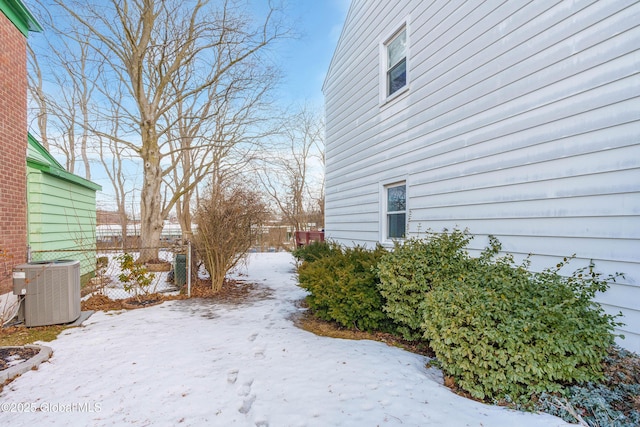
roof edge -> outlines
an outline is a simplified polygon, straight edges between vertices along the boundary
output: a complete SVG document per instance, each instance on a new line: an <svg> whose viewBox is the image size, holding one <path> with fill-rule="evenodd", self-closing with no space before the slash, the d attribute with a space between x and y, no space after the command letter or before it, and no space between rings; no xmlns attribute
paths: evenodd
<svg viewBox="0 0 640 427"><path fill-rule="evenodd" d="M50 175L55 176L64 180L75 183L89 189L96 191L102 191L102 186L65 170L55 158L28 132L28 144L32 147L50 163L44 163L40 160L28 157L27 160L27 164Z"/></svg>
<svg viewBox="0 0 640 427"><path fill-rule="evenodd" d="M333 70L336 55L338 50L341 46L343 42L344 33L348 22L352 17L354 7L354 0L351 0L349 6L341 31L340 35L337 42L328 68L322 85L321 89L324 95L325 90L329 77Z"/></svg>
<svg viewBox="0 0 640 427"><path fill-rule="evenodd" d="M32 146L38 153L44 157L55 167L62 169L64 168L49 152L29 131L28 136L28 144ZM35 160L34 158L30 160Z"/></svg>
<svg viewBox="0 0 640 427"><path fill-rule="evenodd" d="M43 30L41 25L21 0L0 0L0 9L24 36L27 37L29 32L42 32Z"/></svg>

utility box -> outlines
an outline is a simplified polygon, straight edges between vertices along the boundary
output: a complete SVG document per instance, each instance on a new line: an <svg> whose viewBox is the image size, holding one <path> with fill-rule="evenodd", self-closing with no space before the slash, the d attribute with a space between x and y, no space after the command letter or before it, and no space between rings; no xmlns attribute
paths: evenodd
<svg viewBox="0 0 640 427"><path fill-rule="evenodd" d="M13 293L24 297L18 313L19 319L24 321L27 327L61 324L75 321L81 315L80 300L80 262L76 260L57 260L53 261L32 262L15 266L13 270Z"/></svg>
<svg viewBox="0 0 640 427"><path fill-rule="evenodd" d="M183 286L186 282L186 276L187 272L186 265L186 254L176 254L175 258L174 269L174 284L178 286Z"/></svg>

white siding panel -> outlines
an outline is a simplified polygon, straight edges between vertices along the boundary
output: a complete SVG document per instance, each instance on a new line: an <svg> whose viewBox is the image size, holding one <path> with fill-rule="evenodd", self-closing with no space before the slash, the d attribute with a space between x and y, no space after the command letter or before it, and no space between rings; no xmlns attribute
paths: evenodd
<svg viewBox="0 0 640 427"><path fill-rule="evenodd" d="M471 178L463 180L469 186L463 190L450 190L437 193L430 193L434 190L427 185L422 186L427 194L420 197L420 191L412 189L410 195L416 199L415 205L421 209L429 209L436 207L465 206L492 203L500 203L529 200L544 200L614 194L618 195L627 194L631 197L636 193L640 192L640 168L610 172L588 174L566 177L561 176L525 181L525 177L536 177L540 164L517 171L520 175L516 180L521 183L508 182L500 179L500 173L492 173L496 179L494 186L490 187L477 186ZM547 175L554 174L555 170L551 170L547 174L541 171L540 174ZM617 206L619 211L626 211L624 206ZM549 162L545 167L550 168L554 162ZM616 206L610 206L610 210L615 212ZM517 175L509 170L509 176ZM590 211L585 211L582 215L589 215ZM577 166L583 166L577 161ZM461 184L456 185L459 189Z"/></svg>
<svg viewBox="0 0 640 427"><path fill-rule="evenodd" d="M639 149L634 140L635 136L640 134L640 122L636 121L612 127L608 127L553 140L554 131L545 132L541 127L523 131L518 138L508 137L497 139L490 143L457 148L452 152L431 155L428 162L411 162L409 166L415 175L414 184L428 183L433 193L468 189L470 185L474 187L486 187L495 185L519 183L516 176L509 176L507 181L499 180L495 174L504 174L501 170L506 168L519 167L527 182L531 176L526 169L533 169L538 180L565 177L579 174L574 168L581 170L588 168L588 172L601 173L614 170L625 170L640 167ZM591 158L597 156L596 164L581 164L580 160ZM496 166L491 159L495 156L505 157ZM594 114L592 125L606 114ZM605 164L601 156L609 156L610 164ZM414 158L423 158L424 154L412 153ZM455 166L446 163L449 161L455 162ZM467 182L459 182L460 178ZM463 153L455 152L462 149Z"/></svg>
<svg viewBox="0 0 640 427"><path fill-rule="evenodd" d="M367 204L371 205L371 203L377 203L377 197L377 193L358 194L351 191L354 195L349 197L347 196L343 197L343 194L336 194L327 201L327 205L332 209L337 209L347 207L360 207L362 210ZM377 204L373 206L369 206L370 210L377 211Z"/></svg>
<svg viewBox="0 0 640 427"><path fill-rule="evenodd" d="M545 29L536 26L536 21L527 16L527 11L523 9L520 21L527 24L501 39L501 43L492 43L475 52L470 46L464 44L454 57L445 56L433 62L443 69L434 68L441 74L432 77L427 73L421 77L429 82L425 87L431 93L423 93L422 96L428 96L434 105L448 99L455 102L461 99L452 97L468 90L473 90L472 94L486 92L507 87L511 84L539 71L544 71L550 67L563 68L564 73L573 73L588 65L590 61L606 61L621 51L619 47L608 49L604 46L586 53L586 58L580 60L580 54L585 54L585 50L603 42L602 38L598 36L598 28L586 35L567 40L567 37L579 31L579 21L573 26L559 26ZM615 26L623 31L634 26L637 21L637 14L615 15L597 24L605 26ZM602 2L594 4L598 8L590 14L584 13L586 22L582 25L589 25L607 15L601 9L607 6ZM482 43L483 38L494 39L501 36L494 31L480 35L474 39L474 44ZM474 100L475 96L465 93L463 100ZM528 7L537 8L539 3L532 3ZM565 67L557 67L556 63L565 64ZM558 76L558 80L565 78L566 74ZM536 85L530 85L529 91L535 89Z"/></svg>
<svg viewBox="0 0 640 427"><path fill-rule="evenodd" d="M543 141L553 141L559 149L568 150L572 141L566 138L582 135L589 145L600 144L594 149L611 144L609 138L624 138L627 144L636 143L632 138L636 136L640 114L637 107L640 94L640 76L636 75L592 91L511 117L504 117L512 108L501 110L503 116L502 121L480 114L453 124L437 130L430 130L423 126L412 127L403 133L401 129L396 129L397 134L382 131L378 137L386 138L381 142L366 148L362 146L354 146L336 158L333 167L340 168L354 163L358 164L385 163L388 159L405 155L417 162L418 168L433 167L439 165L454 166L457 161L482 155L477 151L489 153L499 150L511 150ZM449 157L435 158L439 154L452 152ZM408 159L398 158L400 164L409 165ZM373 136L364 140L362 144L372 144ZM590 133L600 129L606 129L599 135ZM575 105L585 109L576 114ZM369 170L360 168L359 173L366 174ZM422 160L427 158L430 162L426 165ZM610 129L613 125L622 129ZM382 164L381 168L388 169L387 165ZM630 124L630 128L624 128L625 124ZM500 111L491 114L499 116ZM401 146L401 138L406 142ZM460 148L462 152L453 152Z"/></svg>
<svg viewBox="0 0 640 427"><path fill-rule="evenodd" d="M332 229L331 231L325 231L325 239L329 241L339 241L344 244L353 246L357 245L366 246L368 240L367 236L370 235L371 231L363 231L352 229L348 229L336 230ZM345 232L349 232L348 233L349 238L337 237L345 235Z"/></svg>
<svg viewBox="0 0 640 427"><path fill-rule="evenodd" d="M629 239L608 239L599 239L538 236L519 236L515 237L507 236L498 236L503 245L503 249L507 252L521 253L522 249L526 248L526 253L554 256L561 258L576 253L579 258L584 258L585 253L589 254L589 258L612 261L617 260L625 262L632 262L637 261L637 256L634 255L634 251L637 246L637 241Z"/></svg>
<svg viewBox="0 0 640 427"><path fill-rule="evenodd" d="M624 308L633 311L634 307L635 299L639 292L638 285L634 286L621 284L613 287L606 292L598 295L596 300L600 303L612 307Z"/></svg>
<svg viewBox="0 0 640 427"><path fill-rule="evenodd" d="M619 216L623 207L631 207L631 212L625 211L630 215L636 217L640 215L637 202L638 194L622 197L618 194L555 199L542 199L498 202L494 201L489 204L463 205L435 207L428 209L428 219L457 221L462 227L464 221L476 218L489 218L493 219L506 218L519 218L526 222L529 218L580 217L586 210L593 216ZM413 200L410 200L408 208L417 213L418 209L411 208Z"/></svg>
<svg viewBox="0 0 640 427"><path fill-rule="evenodd" d="M618 341L624 346L628 346L640 340L640 336L634 328L633 325L637 325L640 321L640 313L636 310L629 310L623 309L621 310L615 307L604 304L602 304L603 309L608 313L612 315L623 314L623 316L618 318L618 320L626 324L616 330L626 336L624 340ZM635 347L626 347L630 349Z"/></svg>
<svg viewBox="0 0 640 427"><path fill-rule="evenodd" d="M406 133L407 139L414 142L398 148L399 141L391 138L367 150L367 156L357 156L357 152L361 153L365 150L361 147L349 153L351 158L345 158L345 162L356 160L360 163L377 160L382 162L393 155L398 156L405 154L415 161L429 158L428 168L435 163L453 167L458 162L474 155L474 150L491 151L511 149L511 145L528 143L528 133L544 133L554 141L567 137L571 131L583 133L587 129L596 127L607 128L615 124L631 122L637 127L640 114L637 107L640 94L640 78L637 74L627 85L624 81L601 90L559 102L544 108L538 108L527 113L497 121L491 118L483 122L483 115L477 115L470 119L463 119L459 122L437 131L431 131L419 141L417 137L421 129L414 128ZM444 158L433 158L438 154L448 152L456 148L462 148L464 152L458 152ZM579 105L590 109L577 115L572 113L571 106ZM477 141L491 144L469 149L469 145L477 143ZM615 102L611 101L616 95L622 97ZM407 160L400 158L400 163L407 165ZM406 151L412 148L426 152ZM420 162L418 167L425 167L425 162ZM359 169L360 173L367 173L366 169ZM503 115L512 109L502 110ZM462 130L466 130L467 134L461 134ZM635 142L627 139L627 143ZM416 139L409 139L415 135Z"/></svg>
<svg viewBox="0 0 640 427"><path fill-rule="evenodd" d="M620 338L616 338L616 343L622 347L629 349L640 349L640 335L632 332L626 331L623 328L620 332L624 335L624 339ZM637 351L638 350L632 350Z"/></svg>
<svg viewBox="0 0 640 427"><path fill-rule="evenodd" d="M550 236L598 239L612 238L619 239L640 239L640 229L637 225L637 219L632 216L615 216L605 217L583 216L582 217L542 218L528 218L525 223L521 218L476 219L464 219L464 226L475 231L485 229L490 230L493 234L503 236L518 236L533 235L541 237L550 237ZM411 213L410 231L417 234L419 230L423 231L427 229L440 230L447 227L450 222L448 218L444 224L429 217L423 218L413 211Z"/></svg>

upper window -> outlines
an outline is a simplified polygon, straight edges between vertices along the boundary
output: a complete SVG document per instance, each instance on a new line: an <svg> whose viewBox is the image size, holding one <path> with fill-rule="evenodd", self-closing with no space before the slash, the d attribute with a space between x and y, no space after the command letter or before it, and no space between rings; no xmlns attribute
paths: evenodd
<svg viewBox="0 0 640 427"><path fill-rule="evenodd" d="M385 187L386 199L386 239L397 239L404 238L406 233L406 184L402 183Z"/></svg>
<svg viewBox="0 0 640 427"><path fill-rule="evenodd" d="M390 96L407 85L407 44L406 27L405 27L386 43L387 63L386 75L387 95Z"/></svg>

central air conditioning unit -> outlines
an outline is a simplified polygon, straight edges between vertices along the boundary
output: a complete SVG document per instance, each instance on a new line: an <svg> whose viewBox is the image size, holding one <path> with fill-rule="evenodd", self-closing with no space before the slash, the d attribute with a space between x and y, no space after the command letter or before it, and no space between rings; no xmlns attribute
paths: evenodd
<svg viewBox="0 0 640 427"><path fill-rule="evenodd" d="M18 314L19 320L24 320L26 326L30 327L68 323L77 320L81 314L80 303L80 262L76 260L57 260L53 261L32 262L15 266L13 270L13 293L23 297Z"/></svg>

